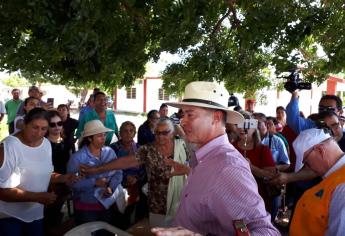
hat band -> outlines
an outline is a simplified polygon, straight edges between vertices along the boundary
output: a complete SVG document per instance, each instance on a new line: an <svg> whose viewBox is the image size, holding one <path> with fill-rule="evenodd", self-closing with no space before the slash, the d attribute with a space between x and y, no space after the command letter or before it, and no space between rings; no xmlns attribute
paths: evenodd
<svg viewBox="0 0 345 236"><path fill-rule="evenodd" d="M226 107L218 103L213 102L208 100L198 99L183 99L182 102L193 102L206 104L211 105L222 108L226 108Z"/></svg>

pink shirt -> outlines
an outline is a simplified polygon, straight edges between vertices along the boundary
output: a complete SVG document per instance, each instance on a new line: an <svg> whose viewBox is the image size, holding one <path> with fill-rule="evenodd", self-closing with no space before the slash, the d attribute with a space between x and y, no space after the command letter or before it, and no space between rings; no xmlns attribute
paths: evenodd
<svg viewBox="0 0 345 236"><path fill-rule="evenodd" d="M181 195L181 202L175 220L174 225L182 226L188 229L203 235L209 234L218 235L235 235L233 224L233 220L243 219L249 229L252 236L261 235L269 236L280 235L279 231L273 227L270 221L270 215L266 212L263 200L258 193L258 188L247 161L242 156L228 141L227 135L223 135L214 139L195 152L199 164L193 169L188 177L187 182Z"/></svg>

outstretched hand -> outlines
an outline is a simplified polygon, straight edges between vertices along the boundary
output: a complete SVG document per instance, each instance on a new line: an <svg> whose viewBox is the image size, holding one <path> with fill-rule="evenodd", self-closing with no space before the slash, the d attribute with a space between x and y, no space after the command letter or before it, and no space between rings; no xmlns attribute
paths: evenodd
<svg viewBox="0 0 345 236"><path fill-rule="evenodd" d="M94 174L98 173L96 167L92 167L84 164L80 164L79 167L79 171L80 169L81 176L85 176Z"/></svg>
<svg viewBox="0 0 345 236"><path fill-rule="evenodd" d="M190 171L190 167L186 165L182 164L171 159L166 159L165 161L165 165L173 167L172 168L172 169L169 177L176 176L184 175L188 175Z"/></svg>

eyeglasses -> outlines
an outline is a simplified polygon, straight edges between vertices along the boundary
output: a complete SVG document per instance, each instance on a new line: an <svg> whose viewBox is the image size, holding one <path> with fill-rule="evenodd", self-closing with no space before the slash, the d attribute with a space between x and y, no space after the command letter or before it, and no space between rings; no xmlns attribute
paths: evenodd
<svg viewBox="0 0 345 236"><path fill-rule="evenodd" d="M155 135L159 136L160 135L166 136L171 133L171 130L168 130L164 131L155 131Z"/></svg>
<svg viewBox="0 0 345 236"><path fill-rule="evenodd" d="M49 122L49 127L53 128L59 126L60 128L63 124L63 122L61 121L57 122Z"/></svg>

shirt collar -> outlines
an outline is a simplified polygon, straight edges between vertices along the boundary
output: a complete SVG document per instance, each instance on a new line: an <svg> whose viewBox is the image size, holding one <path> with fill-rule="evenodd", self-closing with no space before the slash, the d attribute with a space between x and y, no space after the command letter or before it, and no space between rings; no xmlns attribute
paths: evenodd
<svg viewBox="0 0 345 236"><path fill-rule="evenodd" d="M345 165L345 160L344 156L343 156L324 174L323 178L326 178L327 177L334 172L340 168L344 165Z"/></svg>
<svg viewBox="0 0 345 236"><path fill-rule="evenodd" d="M197 150L196 149L195 153L198 163L200 162L206 157L209 152L215 149L215 146L220 146L229 142L227 134L223 134L223 135L217 137L212 140Z"/></svg>

